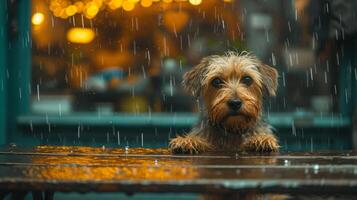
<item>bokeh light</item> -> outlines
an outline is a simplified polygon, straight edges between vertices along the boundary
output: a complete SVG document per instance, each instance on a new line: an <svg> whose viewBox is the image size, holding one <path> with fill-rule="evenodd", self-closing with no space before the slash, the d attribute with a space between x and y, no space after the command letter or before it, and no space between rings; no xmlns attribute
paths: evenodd
<svg viewBox="0 0 357 200"><path fill-rule="evenodd" d="M152 5L153 1L151 0L141 0L141 6L146 7L150 7Z"/></svg>
<svg viewBox="0 0 357 200"><path fill-rule="evenodd" d="M45 17L43 13L37 12L38 13L33 14L32 18L31 22L32 20L32 24L37 25L41 25L44 21Z"/></svg>
<svg viewBox="0 0 357 200"><path fill-rule="evenodd" d="M117 9L121 7L123 3L123 0L112 0L109 2L108 3L109 8L113 10Z"/></svg>
<svg viewBox="0 0 357 200"><path fill-rule="evenodd" d="M84 15L88 19L92 19L96 17L99 12L107 8L111 10L115 10L121 8L126 11L130 11L134 10L136 5L139 4L145 8L151 7L154 3L158 3L162 2L167 4L177 2L182 3L180 2L185 2L189 3L193 5L199 5L204 1L200 0L50 0L50 9L54 16L64 19L73 16L78 13ZM224 2L231 2L234 0L224 0Z"/></svg>
<svg viewBox="0 0 357 200"><path fill-rule="evenodd" d="M122 6L125 11L131 11L135 8L135 4L134 3L129 1L124 1Z"/></svg>
<svg viewBox="0 0 357 200"><path fill-rule="evenodd" d="M73 5L68 6L65 10L66 14L66 15L70 16L74 16L72 15L76 14L77 10L77 7Z"/></svg>
<svg viewBox="0 0 357 200"><path fill-rule="evenodd" d="M68 41L72 42L73 43L85 44L89 43L93 40L95 36L95 32L91 29L87 28L71 28L67 33L67 37Z"/></svg>
<svg viewBox="0 0 357 200"><path fill-rule="evenodd" d="M94 18L97 14L99 11L99 9L96 4L92 3L93 4L89 4L85 11L86 16L89 18Z"/></svg>
<svg viewBox="0 0 357 200"><path fill-rule="evenodd" d="M189 2L193 5L200 5L202 2L202 0L189 0Z"/></svg>

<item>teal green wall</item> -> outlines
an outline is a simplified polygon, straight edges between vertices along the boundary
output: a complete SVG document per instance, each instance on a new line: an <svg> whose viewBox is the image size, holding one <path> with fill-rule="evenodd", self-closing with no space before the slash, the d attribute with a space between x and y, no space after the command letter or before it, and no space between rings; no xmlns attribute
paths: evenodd
<svg viewBox="0 0 357 200"><path fill-rule="evenodd" d="M11 100L11 109L14 109L9 113L17 116L21 114L27 114L29 111L30 100L31 68L31 49L32 41L30 29L31 9L31 1L25 0L17 0L18 4L16 16L18 25L17 27L18 31L13 35L11 36L11 40L10 42L12 47L9 51L9 55L11 58L8 67L10 75L8 87L9 94L9 100Z"/></svg>
<svg viewBox="0 0 357 200"><path fill-rule="evenodd" d="M17 0L17 11L13 17L15 17L17 21L17 31L8 35L8 39L11 46L8 51L9 55L8 68L9 73L8 88L7 86L8 92L7 96L8 98L8 106L12 109L8 111L7 122L8 127L7 130L8 134L7 142L20 142L22 137L18 134L16 129L17 121L17 117L20 115L29 113L30 98L31 70L31 44L30 21L31 1L25 0Z"/></svg>
<svg viewBox="0 0 357 200"><path fill-rule="evenodd" d="M6 141L6 111L7 113L6 106L6 90L7 92L6 85L6 71L7 59L6 61L7 56L6 52L7 46L6 44L7 40L7 28L6 13L7 15L6 8L6 2L8 1L1 1L0 6L0 144L4 144Z"/></svg>
<svg viewBox="0 0 357 200"><path fill-rule="evenodd" d="M30 20L30 1L26 0L18 0L15 4L13 16L10 10L10 4L6 3L9 1L0 1L0 144L14 141L16 137L16 122L19 115L28 113L30 102L31 48ZM7 18L15 21L15 27L10 27Z"/></svg>

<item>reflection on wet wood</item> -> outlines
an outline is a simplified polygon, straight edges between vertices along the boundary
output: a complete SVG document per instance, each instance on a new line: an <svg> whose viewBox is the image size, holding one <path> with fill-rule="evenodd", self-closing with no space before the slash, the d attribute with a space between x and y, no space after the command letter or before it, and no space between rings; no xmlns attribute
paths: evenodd
<svg viewBox="0 0 357 200"><path fill-rule="evenodd" d="M187 192L210 193L244 192L255 191L262 193L288 193L325 194L353 194L357 193L357 152L331 152L309 153L273 154L220 153L211 153L199 155L172 155L165 149L114 149L83 147L72 147L39 146L29 149L13 147L0 149L0 189L4 191L22 190L33 191L63 191L86 192L94 191L103 192L113 191L130 192Z"/></svg>

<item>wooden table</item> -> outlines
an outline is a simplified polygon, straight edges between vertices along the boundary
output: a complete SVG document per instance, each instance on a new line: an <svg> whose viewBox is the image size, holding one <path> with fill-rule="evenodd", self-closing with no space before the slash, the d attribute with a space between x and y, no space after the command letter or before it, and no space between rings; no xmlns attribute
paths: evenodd
<svg viewBox="0 0 357 200"><path fill-rule="evenodd" d="M219 194L248 193L258 193L262 194L271 193L299 195L303 194L326 195L357 195L357 152L330 152L263 154L229 153L209 153L198 155L172 155L165 149L110 149L104 148L39 146L32 148L21 148L13 146L0 149L0 185L1 197L11 194L14 199L22 199L26 193L31 192L34 199L53 199L53 192L124 192L129 194L141 192L165 192Z"/></svg>

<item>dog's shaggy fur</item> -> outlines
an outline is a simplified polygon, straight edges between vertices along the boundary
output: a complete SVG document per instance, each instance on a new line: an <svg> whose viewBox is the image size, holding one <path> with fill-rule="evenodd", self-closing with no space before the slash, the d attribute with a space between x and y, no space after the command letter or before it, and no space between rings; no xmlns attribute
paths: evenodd
<svg viewBox="0 0 357 200"><path fill-rule="evenodd" d="M271 127L262 120L263 100L263 96L275 96L278 84L277 78L278 76L277 70L261 62L254 56L245 52L240 54L232 52L229 52L222 56L213 55L202 59L200 63L184 75L183 85L194 97L203 99L204 107L201 112L201 121L189 134L182 136L178 136L170 141L169 147L173 153L198 153L212 150L219 151L238 151L242 150L246 151L269 152L278 151L279 147L278 141L272 132Z"/></svg>

